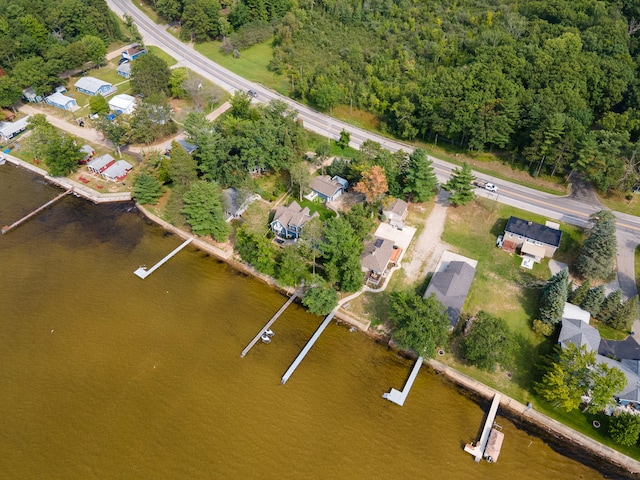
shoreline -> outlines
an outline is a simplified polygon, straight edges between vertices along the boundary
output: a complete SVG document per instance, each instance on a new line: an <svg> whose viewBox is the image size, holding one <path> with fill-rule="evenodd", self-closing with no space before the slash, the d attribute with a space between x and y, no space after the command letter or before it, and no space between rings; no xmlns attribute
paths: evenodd
<svg viewBox="0 0 640 480"><path fill-rule="evenodd" d="M634 475L640 474L640 462L569 427L466 375L434 359L424 361L434 373L440 375L462 389L471 396L489 400L497 393L501 393L500 405L507 414L500 414L518 423L525 424L528 430L556 449L560 450L563 455L575 458L600 472L604 470L587 453L593 453L597 458L621 471ZM183 239L194 238L191 245L227 263L230 267L264 282L282 293L291 295L295 289L280 287L272 278L261 274L249 266L233 258L233 254L166 222L144 207L136 203L136 207L142 215L152 222ZM4 156L10 163L42 176L48 181L62 188L73 188L78 195L95 203L106 203L132 201L130 193L116 194L102 194L84 191L89 189L65 177L50 177L44 170L9 155ZM386 338L372 331L369 327L339 309L335 316L338 320L358 329L374 340L388 343ZM584 449L583 456L573 451L562 447L578 446Z"/></svg>

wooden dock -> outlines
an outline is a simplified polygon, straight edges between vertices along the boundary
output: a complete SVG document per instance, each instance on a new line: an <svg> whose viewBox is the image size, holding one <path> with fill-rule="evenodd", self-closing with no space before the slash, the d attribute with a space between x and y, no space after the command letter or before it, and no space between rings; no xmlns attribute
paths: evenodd
<svg viewBox="0 0 640 480"><path fill-rule="evenodd" d="M399 391L393 388L392 387L391 391L383 394L383 398L393 402L401 406L403 406L404 403L423 363L423 357L419 357L416 362L408 378L402 391Z"/></svg>
<svg viewBox="0 0 640 480"><path fill-rule="evenodd" d="M483 430L479 441L475 444L466 444L463 450L471 454L475 457L475 462L479 462L483 458L495 418L500 402L501 395L497 392L494 397L488 414L486 418Z"/></svg>
<svg viewBox="0 0 640 480"><path fill-rule="evenodd" d="M133 273L142 279L144 279L152 273L173 256L176 254L193 240L193 237L188 239L157 263L150 269L148 270L143 266L139 268Z"/></svg>
<svg viewBox="0 0 640 480"><path fill-rule="evenodd" d="M6 234L8 232L26 221L54 203L60 199L68 194L74 192L72 187L63 193L57 196L32 212L10 225L2 227L1 232L2 234Z"/></svg>
<svg viewBox="0 0 640 480"><path fill-rule="evenodd" d="M290 366L283 376L281 380L281 384L284 385L304 358L319 337L331 321L335 314L336 310L333 310L325 319L316 331Z"/></svg>
<svg viewBox="0 0 640 480"><path fill-rule="evenodd" d="M260 340L262 336L288 307L302 292L302 287L300 287L285 303L276 313L265 325L245 348L241 353L241 358L244 358L254 345Z"/></svg>

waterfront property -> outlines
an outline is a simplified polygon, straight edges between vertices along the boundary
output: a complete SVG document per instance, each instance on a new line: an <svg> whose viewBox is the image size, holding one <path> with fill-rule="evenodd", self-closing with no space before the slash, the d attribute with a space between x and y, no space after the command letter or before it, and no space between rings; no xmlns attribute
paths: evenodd
<svg viewBox="0 0 640 480"><path fill-rule="evenodd" d="M536 262L540 262L545 257L552 258L560 244L561 238L561 232L558 224L551 222L547 222L543 225L511 216L506 225L503 237L502 249L512 253L519 249L523 257L527 257Z"/></svg>
<svg viewBox="0 0 640 480"><path fill-rule="evenodd" d="M317 212L311 213L308 207L302 208L295 200L290 205L277 207L271 226L272 231L279 237L285 239L298 239L305 224L310 220L320 215Z"/></svg>
<svg viewBox="0 0 640 480"><path fill-rule="evenodd" d="M71 111L75 111L79 108L75 99L58 92L55 92L45 98L45 102L50 105L64 110Z"/></svg>
<svg viewBox="0 0 640 480"><path fill-rule="evenodd" d="M255 201L261 198L259 194L251 193L246 193L242 194L235 188L230 188L223 190L223 197L225 209L224 216L226 222L229 222L242 216L250 205Z"/></svg>
<svg viewBox="0 0 640 480"><path fill-rule="evenodd" d="M26 129L28 122L29 116L28 116L13 122L0 122L0 139L7 141L9 140Z"/></svg>
<svg viewBox="0 0 640 480"><path fill-rule="evenodd" d="M101 172L102 177L106 180L115 182L122 181L126 178L131 169L133 168L131 164L124 160L119 160L106 168Z"/></svg>
<svg viewBox="0 0 640 480"><path fill-rule="evenodd" d="M88 76L84 77L81 77L74 85L79 92L92 96L95 96L99 94L106 97L116 92L118 88L107 82L93 77Z"/></svg>
<svg viewBox="0 0 640 480"><path fill-rule="evenodd" d="M89 171L96 174L100 174L115 163L115 159L109 154L104 155L100 156L93 159L86 165Z"/></svg>
<svg viewBox="0 0 640 480"><path fill-rule="evenodd" d="M446 251L443 255L423 297L427 298L434 294L447 310L447 314L451 325L451 329L455 328L458 321L468 293L474 278L477 264L477 261L469 258Z"/></svg>
<svg viewBox="0 0 640 480"><path fill-rule="evenodd" d="M365 272L365 282L375 288L379 286L388 268L396 265L402 251L399 247L396 246L392 240L375 237L372 241L367 243L363 252L360 257L362 271Z"/></svg>
<svg viewBox="0 0 640 480"><path fill-rule="evenodd" d="M486 418L480 439L476 444L465 444L464 451L474 455L475 462L479 462L485 455L485 451L491 435L496 414L500 404L501 395L497 392L494 396L489 412ZM492 449L494 450L498 443L501 448L502 440L495 440ZM493 458L487 458L490 462L495 460ZM493 454L496 455L495 459L497 459L496 453Z"/></svg>
<svg viewBox="0 0 640 480"><path fill-rule="evenodd" d="M95 154L95 150L90 145L86 144L81 147L80 150L84 155L83 159L78 163L82 164L86 164Z"/></svg>
<svg viewBox="0 0 640 480"><path fill-rule="evenodd" d="M136 104L135 97L125 94L119 94L114 96L109 100L108 104L110 109L118 115L123 114L130 114L134 111Z"/></svg>

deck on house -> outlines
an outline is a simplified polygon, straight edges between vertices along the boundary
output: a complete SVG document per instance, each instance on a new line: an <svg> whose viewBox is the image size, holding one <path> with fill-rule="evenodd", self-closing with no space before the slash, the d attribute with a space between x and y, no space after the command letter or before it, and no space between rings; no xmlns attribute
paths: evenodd
<svg viewBox="0 0 640 480"><path fill-rule="evenodd" d="M66 195L73 192L73 188L71 188L52 199L30 213L26 215L17 221L10 225L2 227L1 232L2 234L6 234L8 232L26 221L40 212L60 199Z"/></svg>
<svg viewBox="0 0 640 480"><path fill-rule="evenodd" d="M290 366L283 376L281 380L281 384L284 385L304 358L319 337L331 321L335 314L336 310L334 309L324 320Z"/></svg>
<svg viewBox="0 0 640 480"><path fill-rule="evenodd" d="M408 378L402 391L399 391L393 388L392 388L390 392L385 392L382 397L401 406L403 406L404 403L423 363L423 357L419 357L416 362Z"/></svg>
<svg viewBox="0 0 640 480"><path fill-rule="evenodd" d="M188 239L175 249L167 255L161 260L148 270L143 266L139 268L133 273L142 279L144 279L152 273L173 256L176 254L193 240L193 237Z"/></svg>
<svg viewBox="0 0 640 480"><path fill-rule="evenodd" d="M479 462L483 457L497 412L500 402L500 394L496 393L494 397L488 414L486 418L483 430L479 441L475 444L466 444L463 450L471 454L475 457L475 462Z"/></svg>
<svg viewBox="0 0 640 480"><path fill-rule="evenodd" d="M289 306L302 292L302 287L300 287L285 303L276 313L265 325L245 348L241 353L241 358L244 358L245 356L251 349L261 338L263 334L269 330L271 326L279 317Z"/></svg>

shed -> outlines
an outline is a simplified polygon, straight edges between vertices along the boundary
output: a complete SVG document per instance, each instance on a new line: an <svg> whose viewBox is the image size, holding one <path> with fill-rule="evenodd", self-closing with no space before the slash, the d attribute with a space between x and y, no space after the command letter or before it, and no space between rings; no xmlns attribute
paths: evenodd
<svg viewBox="0 0 640 480"><path fill-rule="evenodd" d="M108 103L111 110L118 114L130 114L134 111L135 107L135 97L125 94L118 94L113 97Z"/></svg>
<svg viewBox="0 0 640 480"><path fill-rule="evenodd" d="M75 99L62 94L62 93L55 92L45 98L45 102L50 105L64 110L70 111L74 111L79 108Z"/></svg>
<svg viewBox="0 0 640 480"><path fill-rule="evenodd" d="M94 96L99 94L105 97L110 95L116 92L118 88L107 82L93 77L87 76L79 79L74 85L79 92L92 96Z"/></svg>
<svg viewBox="0 0 640 480"><path fill-rule="evenodd" d="M2 121L6 121L10 122L14 120L16 116L15 115L14 113L8 110L4 109L2 109L1 114L2 118L1 119Z"/></svg>

